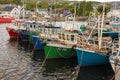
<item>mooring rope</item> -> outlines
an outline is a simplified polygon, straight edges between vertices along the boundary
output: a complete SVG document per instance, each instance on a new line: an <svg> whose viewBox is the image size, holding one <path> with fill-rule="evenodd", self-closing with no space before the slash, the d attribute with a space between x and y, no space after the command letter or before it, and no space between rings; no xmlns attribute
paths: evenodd
<svg viewBox="0 0 120 80"><path fill-rule="evenodd" d="M61 55L63 54L59 52L57 48L57 50L58 54L63 58L68 58L72 57L75 53L75 51L73 52L72 50L72 54L68 57L63 56L65 55ZM68 48L67 47L67 49L68 49Z"/></svg>
<svg viewBox="0 0 120 80"><path fill-rule="evenodd" d="M81 67L83 55L83 50L82 52L81 59L80 60L80 64L75 67L75 72L71 72L74 74L72 74L73 76L72 80L77 80L78 75Z"/></svg>
<svg viewBox="0 0 120 80"><path fill-rule="evenodd" d="M34 46L30 56L32 56L34 53L36 47L38 43L39 39L38 38Z"/></svg>
<svg viewBox="0 0 120 80"><path fill-rule="evenodd" d="M118 72L119 72L120 68L117 69L117 71L116 71L117 65L117 61L118 63L117 58L116 56L116 59L114 61L115 69L114 74L111 80L115 79L116 80L116 77L115 77Z"/></svg>
<svg viewBox="0 0 120 80"><path fill-rule="evenodd" d="M19 28L16 30L14 29L17 34L17 42L15 46L16 49L18 46L19 38L19 34L20 26L16 26Z"/></svg>
<svg viewBox="0 0 120 80"><path fill-rule="evenodd" d="M114 79L116 75L120 70L120 67L114 74L112 78L110 79L113 80Z"/></svg>
<svg viewBox="0 0 120 80"><path fill-rule="evenodd" d="M38 71L35 75L34 73L35 77L34 75L33 80L35 80L41 71L41 70L43 67L47 59L47 58L49 55L51 48L50 46L50 48L47 55L43 61L39 69L38 70Z"/></svg>
<svg viewBox="0 0 120 80"><path fill-rule="evenodd" d="M28 51L29 51L31 43L32 39L33 41L32 36L32 32L30 32L30 36L29 40ZM32 42L32 44L33 44L33 43Z"/></svg>
<svg viewBox="0 0 120 80"><path fill-rule="evenodd" d="M15 46L17 48L18 47L19 37L19 32L18 30L17 38L17 42Z"/></svg>

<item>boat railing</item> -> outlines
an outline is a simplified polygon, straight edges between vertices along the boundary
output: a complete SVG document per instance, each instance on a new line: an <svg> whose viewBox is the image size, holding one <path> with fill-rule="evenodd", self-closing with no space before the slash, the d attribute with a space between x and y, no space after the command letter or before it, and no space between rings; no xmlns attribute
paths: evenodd
<svg viewBox="0 0 120 80"><path fill-rule="evenodd" d="M84 49L92 50L102 52L106 52L110 49L112 48L108 45L112 42L108 41L103 40L101 44L101 49L99 49L98 40L94 39L91 39L87 41L82 37L79 37L77 40L77 46Z"/></svg>
<svg viewBox="0 0 120 80"><path fill-rule="evenodd" d="M116 37L113 41L112 46L112 54L115 53L117 53L119 50L119 45L120 45L118 41L120 40L117 38Z"/></svg>

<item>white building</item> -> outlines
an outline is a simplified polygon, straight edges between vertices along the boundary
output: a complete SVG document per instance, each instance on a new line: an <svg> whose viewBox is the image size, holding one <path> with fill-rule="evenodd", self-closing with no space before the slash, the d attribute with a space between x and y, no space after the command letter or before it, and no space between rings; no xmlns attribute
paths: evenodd
<svg viewBox="0 0 120 80"><path fill-rule="evenodd" d="M115 16L120 17L120 9L115 9L111 10L111 11L107 13L107 17L110 17Z"/></svg>
<svg viewBox="0 0 120 80"><path fill-rule="evenodd" d="M39 8L38 10L37 8L37 13L43 16L46 15L50 14L48 13L50 12L46 9Z"/></svg>
<svg viewBox="0 0 120 80"><path fill-rule="evenodd" d="M0 15L1 17L14 18L18 19L20 14L20 10L16 7L10 6L5 7L0 13L2 13Z"/></svg>

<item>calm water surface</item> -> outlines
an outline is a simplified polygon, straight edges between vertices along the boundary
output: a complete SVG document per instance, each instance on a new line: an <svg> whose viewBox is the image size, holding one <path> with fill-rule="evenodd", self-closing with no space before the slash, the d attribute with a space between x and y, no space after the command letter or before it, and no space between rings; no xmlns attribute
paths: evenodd
<svg viewBox="0 0 120 80"><path fill-rule="evenodd" d="M44 59L44 52L42 51L34 51L34 55L30 57L33 47L26 42L23 42L19 41L19 42L14 40L10 40L8 34L6 30L6 27L10 25L8 24L0 24L0 80L72 80L71 75L74 70L74 66L75 68L77 64L77 60L76 58L72 59L67 59L51 60L44 61L46 62L43 64ZM105 66L88 67L80 68L78 79L79 80L109 80L112 78L113 74L113 72L110 66L111 65L103 65ZM43 67L41 67L42 63L43 65Z"/></svg>

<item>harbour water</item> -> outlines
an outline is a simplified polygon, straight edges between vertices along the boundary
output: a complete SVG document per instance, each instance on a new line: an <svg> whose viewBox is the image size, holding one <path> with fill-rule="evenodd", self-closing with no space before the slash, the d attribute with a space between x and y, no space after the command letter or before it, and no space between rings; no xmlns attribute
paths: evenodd
<svg viewBox="0 0 120 80"><path fill-rule="evenodd" d="M10 25L8 24L0 24L0 80L72 80L71 75L73 73L74 69L77 65L77 59L75 58L69 59L65 59L47 60L47 62L44 58L44 52L42 51L34 51L33 55L31 55L33 50L33 47L26 42L22 42L17 40L10 40L8 34L6 30L6 27ZM103 66L85 67L80 68L79 75L77 80L111 80L112 76L113 78L113 73L112 69L110 65L101 65ZM41 66L42 65L44 66Z"/></svg>

